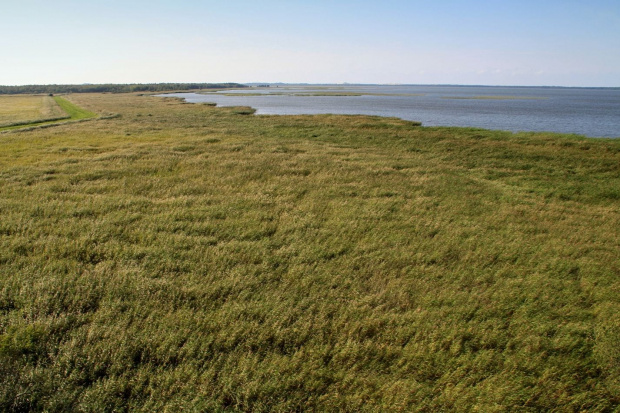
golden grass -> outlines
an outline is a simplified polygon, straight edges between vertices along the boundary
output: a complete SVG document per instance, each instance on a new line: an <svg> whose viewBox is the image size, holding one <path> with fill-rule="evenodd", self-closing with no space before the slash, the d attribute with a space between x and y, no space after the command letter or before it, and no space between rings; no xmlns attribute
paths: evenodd
<svg viewBox="0 0 620 413"><path fill-rule="evenodd" d="M80 122L100 116L83 108L77 106L65 97L57 96L46 96L46 100L42 101L41 114L45 117L20 121L14 121L3 126L0 126L0 133L29 130L40 128L45 128L68 122ZM25 112L20 112L14 107L16 117L13 119L17 119ZM103 117L108 118L112 116L116 116L116 114L104 114Z"/></svg>
<svg viewBox="0 0 620 413"><path fill-rule="evenodd" d="M50 118L54 118L65 115L63 111L55 102L51 96L32 96L12 95L10 96L0 96L0 126L21 122L30 121L35 121Z"/></svg>

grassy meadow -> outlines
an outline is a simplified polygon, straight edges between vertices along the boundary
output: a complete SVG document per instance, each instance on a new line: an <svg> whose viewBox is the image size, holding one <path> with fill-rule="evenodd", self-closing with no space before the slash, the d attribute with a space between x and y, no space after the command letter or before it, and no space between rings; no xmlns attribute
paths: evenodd
<svg viewBox="0 0 620 413"><path fill-rule="evenodd" d="M513 133L466 128L427 128L399 119L362 116L255 116L250 109L186 104L177 99L127 94L74 94L69 97L75 106L97 115L119 113L118 117L0 134L0 411L163 412L432 411L619 411L620 400L620 141L543 133Z"/></svg>
<svg viewBox="0 0 620 413"><path fill-rule="evenodd" d="M36 96L0 96L0 120L2 120L2 114L7 119L13 116L12 122L4 124L0 124L0 132L12 130L18 130L50 126L69 121L80 121L96 117L96 114L78 106L73 103L65 97L55 96ZM106 114L107 118L111 114Z"/></svg>
<svg viewBox="0 0 620 413"><path fill-rule="evenodd" d="M49 96L21 95L9 95L7 96L0 96L0 129L4 126L9 126L17 124L30 123L53 118L65 117L66 114L53 98Z"/></svg>

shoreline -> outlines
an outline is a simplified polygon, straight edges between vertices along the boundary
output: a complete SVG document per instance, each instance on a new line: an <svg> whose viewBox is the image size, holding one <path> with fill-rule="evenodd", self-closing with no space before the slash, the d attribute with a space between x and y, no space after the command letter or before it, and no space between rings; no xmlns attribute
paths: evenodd
<svg viewBox="0 0 620 413"><path fill-rule="evenodd" d="M282 109L277 113L271 108L265 109L264 105L256 104L256 99L263 99L269 96L291 98L322 98L335 99L339 98L346 99L368 97L422 98L423 94L376 94L360 92L356 95L347 95L325 94L320 96L304 94L284 94L277 92L273 94L263 93L253 93L249 94L244 91L238 94L225 92L221 93L198 93L194 91L188 92L176 92L161 94L151 94L151 96L163 98L175 98L182 99L184 103L207 104L214 104L221 107L248 106L254 108L257 116L316 115L332 114L337 115L355 115L389 117L395 117L406 121L421 122L424 127L473 128L494 131L506 131L514 134L525 133L555 133L559 134L581 136L585 138L600 139L620 139L620 129L617 135L607 134L590 134L572 131L547 129L522 129L515 127L506 127L506 128L473 124L455 124L448 122L441 124L411 116L400 116L388 113L379 113L375 110L359 111L309 111L305 112L296 108ZM543 101L548 101L550 97L528 96L509 96L505 95L495 96L489 95L479 96L440 96L439 99L446 101L474 101L495 103L499 101L525 103ZM223 103L227 98L231 98L235 102ZM242 103L239 99L247 100ZM203 95L205 100L201 100Z"/></svg>

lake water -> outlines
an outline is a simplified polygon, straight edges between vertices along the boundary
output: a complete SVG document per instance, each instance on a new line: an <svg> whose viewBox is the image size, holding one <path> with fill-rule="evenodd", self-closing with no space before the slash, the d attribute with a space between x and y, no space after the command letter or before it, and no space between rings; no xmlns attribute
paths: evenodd
<svg viewBox="0 0 620 413"><path fill-rule="evenodd" d="M594 137L620 137L620 89L553 88L533 87L438 86L338 85L281 85L267 88L251 88L240 90L231 90L205 94L183 93L164 95L181 97L192 103L213 102L220 106L250 106L256 109L258 115L315 114L360 114L397 117L408 120L421 121L424 126L462 126L514 131L548 131L578 134ZM336 96L339 94L356 94L356 96Z"/></svg>

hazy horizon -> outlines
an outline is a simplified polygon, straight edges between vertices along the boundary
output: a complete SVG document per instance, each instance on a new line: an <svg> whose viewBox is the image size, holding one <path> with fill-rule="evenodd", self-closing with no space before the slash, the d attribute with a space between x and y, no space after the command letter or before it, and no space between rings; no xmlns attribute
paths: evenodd
<svg viewBox="0 0 620 413"><path fill-rule="evenodd" d="M156 84L184 84L201 83L205 84L228 83L234 83L246 86L269 85L302 86L306 86L310 87L317 86L393 86L422 86L471 87L494 88L545 88L586 89L620 89L620 86L568 86L546 85L506 85L484 84L462 84L440 83L434 84L412 83L352 83L348 82L336 83L320 83L298 82L259 82L255 81L247 82L235 82L235 80L223 82L203 82L199 81L177 82L161 81L163 82L133 82L111 83L95 83L91 82L81 83L36 83L12 85L4 84L0 84L0 86L49 86L56 85L60 86L73 85L93 85L93 86L110 84L129 85L133 84L137 85Z"/></svg>
<svg viewBox="0 0 620 413"><path fill-rule="evenodd" d="M241 83L462 85L473 86L620 87L620 3L612 0L594 0L588 3L553 0L544 3L527 0L516 3L497 3L483 0L434 2L394 0L383 2L345 0L337 3L318 0L311 3L270 0L263 2L233 1L223 4L215 1L115 0L95 4L66 0L55 1L25 0L4 5L5 16L11 16L0 27L0 42L4 63L0 68L0 85L59 84L237 82Z"/></svg>

